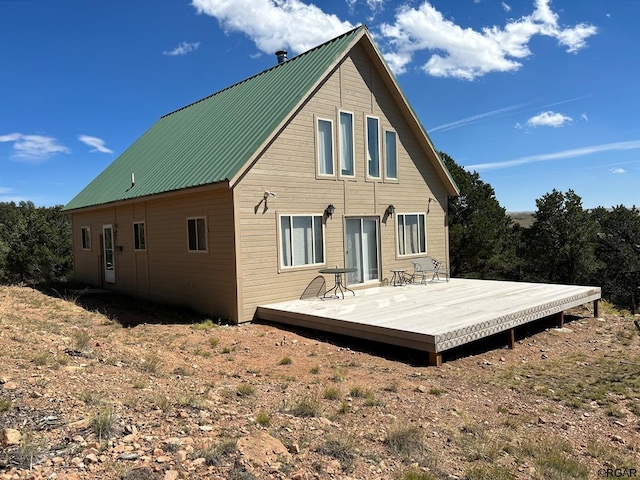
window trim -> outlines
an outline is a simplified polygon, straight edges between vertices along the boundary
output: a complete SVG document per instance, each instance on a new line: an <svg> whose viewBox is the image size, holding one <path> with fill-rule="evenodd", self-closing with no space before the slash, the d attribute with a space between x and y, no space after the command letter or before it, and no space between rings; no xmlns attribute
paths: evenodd
<svg viewBox="0 0 640 480"><path fill-rule="evenodd" d="M326 239L325 234L326 227L323 213L296 213L292 214L286 213L277 214L277 225L278 263L279 271L286 272L307 269L314 269L320 266L326 265ZM298 265L292 265L288 266L284 264L284 256L283 252L284 238L282 238L282 217L290 217L290 225L293 225L293 217L312 217L312 230L314 227L313 217L319 217L322 233L322 262ZM315 242L312 246L312 255L315 259ZM311 236L315 239L315 234ZM293 241L292 243L292 253L293 251ZM292 255L292 264L293 262L293 253Z"/></svg>
<svg viewBox="0 0 640 480"><path fill-rule="evenodd" d="M338 111L338 134L337 138L338 142L338 151L339 163L338 173L341 178L354 179L356 178L356 174L355 133L355 116L354 112L340 109ZM350 115L351 119L351 166L353 173L350 175L342 173L342 140L341 117L342 114Z"/></svg>
<svg viewBox="0 0 640 480"><path fill-rule="evenodd" d="M84 251L91 251L92 249L91 232L91 227L89 226L81 226L80 233L81 231L81 249ZM84 232L86 231L87 233L86 238L87 242L85 245L85 236Z"/></svg>
<svg viewBox="0 0 640 480"><path fill-rule="evenodd" d="M372 115L365 114L365 120L364 124L365 132L365 179L373 181L380 181L383 179L383 175L381 162L382 158L381 137L380 132L381 128L380 118ZM369 166L369 129L368 120L371 119L375 119L377 123L377 144L378 166L378 176L374 176L370 175Z"/></svg>
<svg viewBox="0 0 640 480"><path fill-rule="evenodd" d="M208 237L208 224L206 214L201 216L192 216L186 218L187 236L187 253L208 253L208 248L209 244ZM196 247L198 246L197 229L197 220L200 219L204 220L205 242L205 249L203 250L198 249L194 250L190 249L189 234L189 220L196 220Z"/></svg>
<svg viewBox="0 0 640 480"><path fill-rule="evenodd" d="M384 145L384 175L385 181L397 182L399 174L398 161L398 135L396 131L391 129L383 129ZM396 176L392 177L388 175L388 157L387 138L387 134L393 134L395 139L395 170Z"/></svg>
<svg viewBox="0 0 640 480"><path fill-rule="evenodd" d="M334 120L329 118L315 116L315 135L316 147L315 151L316 157L316 174L318 178L329 178L334 179L336 176L336 160L335 141ZM332 173L322 173L320 166L320 149L321 145L320 140L320 131L319 126L321 121L328 122L331 127L331 159Z"/></svg>
<svg viewBox="0 0 640 480"><path fill-rule="evenodd" d="M146 226L145 221L133 221L133 234L134 238L133 241L134 247L134 251L146 251ZM139 247L140 242L137 234L139 231L139 229L136 229L136 226L142 224L143 226L142 232L143 232L142 239L143 237L143 248Z"/></svg>
<svg viewBox="0 0 640 480"><path fill-rule="evenodd" d="M423 256L428 253L427 219L427 215L426 212L403 212L397 213L396 211L395 218L396 252L397 258L410 258ZM421 222L424 233L424 238L425 248L424 252L408 253L400 254L400 238L398 228L400 223L398 218L403 217L410 216L412 215L423 216L423 222L417 221L419 226ZM405 240L404 250L407 251L406 240L406 235ZM406 220L404 224L406 225Z"/></svg>

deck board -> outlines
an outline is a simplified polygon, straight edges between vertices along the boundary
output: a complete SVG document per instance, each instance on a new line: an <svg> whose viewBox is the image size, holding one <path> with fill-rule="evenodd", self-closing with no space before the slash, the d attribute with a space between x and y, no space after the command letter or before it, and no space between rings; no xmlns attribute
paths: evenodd
<svg viewBox="0 0 640 480"><path fill-rule="evenodd" d="M258 306L257 317L261 319L368 339L438 353L563 311L570 308L600 299L601 292L599 287L460 279L454 279L449 282L430 282L425 285L415 284L398 287L387 286L358 290L355 296L345 295L345 299L317 299L295 300Z"/></svg>

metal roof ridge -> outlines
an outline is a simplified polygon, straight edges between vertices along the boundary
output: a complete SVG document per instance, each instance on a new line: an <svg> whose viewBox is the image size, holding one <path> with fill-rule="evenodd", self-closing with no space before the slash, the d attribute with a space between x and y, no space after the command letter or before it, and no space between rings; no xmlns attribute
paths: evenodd
<svg viewBox="0 0 640 480"><path fill-rule="evenodd" d="M361 24L337 37L331 39L291 58L284 62L280 63L222 89L214 93L193 102L168 113L161 116L160 119L162 119L200 103L231 89L247 82L263 75L277 68L301 58L329 44L336 42L346 36L351 34L360 29L369 30L365 24Z"/></svg>

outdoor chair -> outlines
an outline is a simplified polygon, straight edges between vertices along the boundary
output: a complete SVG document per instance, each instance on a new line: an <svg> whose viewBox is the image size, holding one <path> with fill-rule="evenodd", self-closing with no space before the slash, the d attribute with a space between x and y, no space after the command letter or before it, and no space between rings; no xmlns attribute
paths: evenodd
<svg viewBox="0 0 640 480"><path fill-rule="evenodd" d="M432 257L422 257L411 260L414 268L412 278L415 283L419 278L421 283L426 284L427 276L431 276L431 281L436 279L440 280L440 274L444 275L447 282L449 281L449 273L446 262Z"/></svg>

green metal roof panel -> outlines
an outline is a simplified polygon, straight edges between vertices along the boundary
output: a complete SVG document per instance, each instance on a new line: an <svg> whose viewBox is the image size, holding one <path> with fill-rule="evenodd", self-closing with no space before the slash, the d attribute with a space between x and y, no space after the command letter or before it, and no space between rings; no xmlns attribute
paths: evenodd
<svg viewBox="0 0 640 480"><path fill-rule="evenodd" d="M311 50L185 107L162 117L97 177L63 208L70 210L231 180L253 156L324 75L329 67L345 53L347 49L366 27L361 26ZM135 187L131 185L131 173L135 174Z"/></svg>

